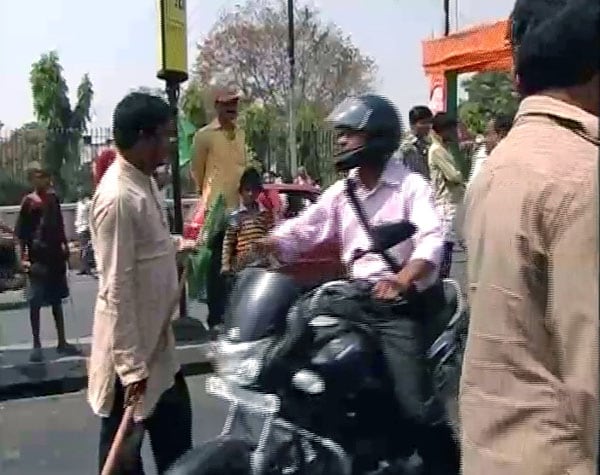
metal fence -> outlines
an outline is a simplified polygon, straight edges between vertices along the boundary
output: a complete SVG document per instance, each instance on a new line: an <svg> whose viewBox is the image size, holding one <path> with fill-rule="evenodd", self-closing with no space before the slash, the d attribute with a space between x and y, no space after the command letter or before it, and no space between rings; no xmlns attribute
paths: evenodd
<svg viewBox="0 0 600 475"><path fill-rule="evenodd" d="M0 204L10 204L26 185L26 170L33 161L47 164L61 164L61 179L66 189L73 190L81 186L86 174L91 175L91 163L108 145L113 136L110 128L95 128L86 132L50 129L33 124L11 131L0 131ZM330 130L315 127L301 128L297 131L297 152L298 164L306 167L310 175L327 185L335 176L331 163L334 146L333 134ZM288 133L286 128L256 131L248 127L246 131L246 138L249 155L260 163L263 170L275 170L285 178L291 179L290 156L288 142ZM183 192L193 191L188 171L184 169L182 173Z"/></svg>

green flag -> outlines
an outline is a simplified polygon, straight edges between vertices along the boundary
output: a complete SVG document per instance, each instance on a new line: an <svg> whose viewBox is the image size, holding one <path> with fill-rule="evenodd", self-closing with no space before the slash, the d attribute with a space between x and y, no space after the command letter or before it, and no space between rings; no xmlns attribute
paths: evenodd
<svg viewBox="0 0 600 475"><path fill-rule="evenodd" d="M179 158L180 167L186 166L191 160L193 138L196 131L196 127L184 117L180 117L178 121L178 136Z"/></svg>

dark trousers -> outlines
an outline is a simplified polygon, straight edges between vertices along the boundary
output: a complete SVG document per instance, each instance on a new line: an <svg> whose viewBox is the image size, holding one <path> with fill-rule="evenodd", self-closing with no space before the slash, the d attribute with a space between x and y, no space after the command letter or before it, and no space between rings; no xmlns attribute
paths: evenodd
<svg viewBox="0 0 600 475"><path fill-rule="evenodd" d="M184 377L181 373L176 373L174 385L161 396L151 416L142 422L133 424L132 429L126 436L123 450L120 454L118 468L112 475L143 475L144 471L141 456L141 448L145 432L149 433L152 450L159 475L163 474L175 461L192 448L192 420L190 396ZM101 471L108 454L124 412L123 407L124 391L122 385L117 381L114 405L110 416L101 420L99 451L99 472Z"/></svg>
<svg viewBox="0 0 600 475"><path fill-rule="evenodd" d="M426 355L426 333L424 323L425 314L423 307L425 296L415 302L415 309L412 316L402 315L393 318L394 304L376 303L381 309L381 315L385 317L371 323L379 338L403 421L412 433L416 448L424 463L424 473L428 475L449 475L458 474L460 470L460 452L451 427L446 417L443 402L435 393L433 380Z"/></svg>
<svg viewBox="0 0 600 475"><path fill-rule="evenodd" d="M443 254L442 258L442 262L440 266L440 271L439 275L440 279L444 279L449 278L451 270L454 244L453 242L444 242Z"/></svg>
<svg viewBox="0 0 600 475"><path fill-rule="evenodd" d="M209 326L212 327L222 323L227 298L226 284L225 280L221 274L222 260L222 251L224 236L224 232L217 234L211 246L211 256L208 276L207 281L207 304L209 312L207 320Z"/></svg>
<svg viewBox="0 0 600 475"><path fill-rule="evenodd" d="M78 237L80 249L80 256L81 272L90 272L94 265L94 261L93 250L91 244L91 235L89 230L84 231L80 233L79 232Z"/></svg>

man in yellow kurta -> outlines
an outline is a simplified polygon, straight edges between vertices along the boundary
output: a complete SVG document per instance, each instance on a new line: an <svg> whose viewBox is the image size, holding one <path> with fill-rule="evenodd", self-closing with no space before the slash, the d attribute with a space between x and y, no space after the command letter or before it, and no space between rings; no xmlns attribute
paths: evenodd
<svg viewBox="0 0 600 475"><path fill-rule="evenodd" d="M240 94L238 90L232 87L222 87L215 90L214 98L217 117L210 123L198 131L194 137L192 167L192 174L199 192L206 201L208 209L220 193L223 195L227 209L231 211L237 208L239 204L238 184L246 166L245 145L244 132L236 126ZM223 229L211 244L212 255L207 283L207 301L209 309L208 323L212 330L221 323L225 307L224 290L224 283L220 273L222 248L224 233Z"/></svg>

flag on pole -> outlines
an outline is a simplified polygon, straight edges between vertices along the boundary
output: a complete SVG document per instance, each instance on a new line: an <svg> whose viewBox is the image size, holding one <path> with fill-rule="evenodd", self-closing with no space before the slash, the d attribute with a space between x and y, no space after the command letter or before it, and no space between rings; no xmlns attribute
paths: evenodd
<svg viewBox="0 0 600 475"><path fill-rule="evenodd" d="M184 117L179 117L178 124L178 136L179 158L179 163L180 167L185 167L191 160L193 138L197 128L188 120Z"/></svg>

